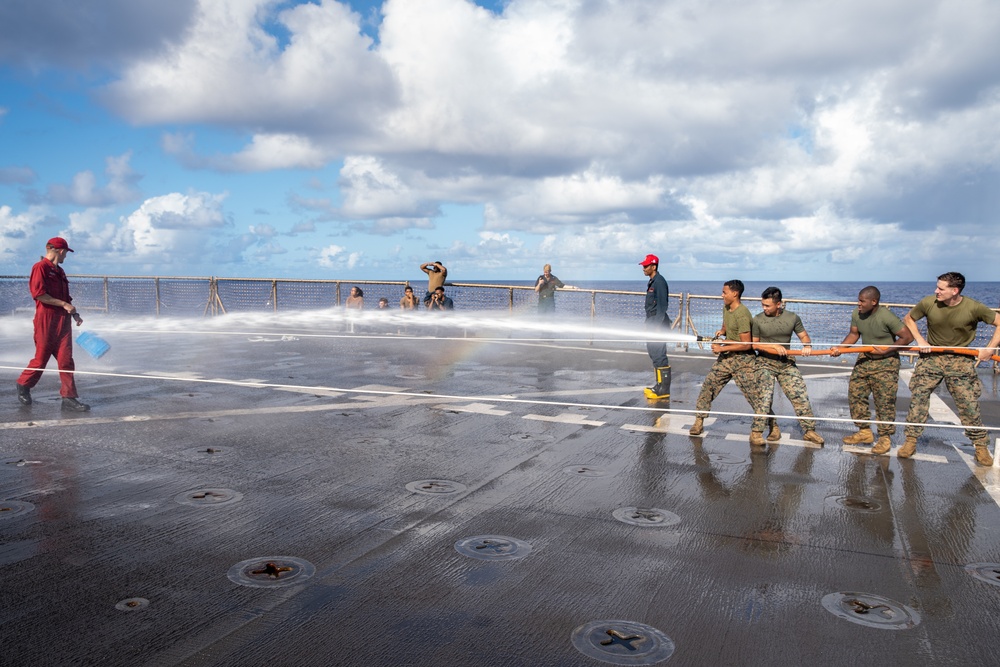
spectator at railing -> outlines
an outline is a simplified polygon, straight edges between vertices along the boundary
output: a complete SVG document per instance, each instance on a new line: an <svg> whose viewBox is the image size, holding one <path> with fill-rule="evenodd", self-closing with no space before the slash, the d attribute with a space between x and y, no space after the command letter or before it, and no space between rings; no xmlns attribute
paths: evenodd
<svg viewBox="0 0 1000 667"><path fill-rule="evenodd" d="M440 311L453 310L454 306L452 299L446 296L444 288L439 286L431 296L427 306L428 310L436 310Z"/></svg>
<svg viewBox="0 0 1000 667"><path fill-rule="evenodd" d="M360 310L363 309L363 292L358 286L352 286L350 295L346 301L346 309L356 309Z"/></svg>

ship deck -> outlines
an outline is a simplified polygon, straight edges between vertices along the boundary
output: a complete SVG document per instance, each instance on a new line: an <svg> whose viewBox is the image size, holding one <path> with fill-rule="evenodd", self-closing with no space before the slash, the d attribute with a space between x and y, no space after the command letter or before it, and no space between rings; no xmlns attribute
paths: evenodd
<svg viewBox="0 0 1000 667"><path fill-rule="evenodd" d="M439 327L433 340L400 331L331 338L281 332L219 337L152 334L119 340L100 362L77 355L81 395L94 409L82 414L60 413L55 372L43 376L31 407L18 406L12 385L0 410L0 519L1 663L12 665L530 665L647 664L664 659L683 665L997 664L996 628L1000 594L1000 467L977 469L960 430L928 427L914 460L858 454L839 441L854 429L846 419L849 358L801 361L826 447L804 443L795 420L781 418L783 439L762 453L749 452L747 405L732 383L720 395L702 438L687 435L697 391L712 360L704 352L672 350L673 394L669 408L647 404L641 393L653 374L642 345L570 341L462 339L463 331ZM984 419L1000 425L996 378L984 366ZM29 341L7 339L0 352L8 367L30 358ZM935 423L954 422L950 396L934 403ZM910 395L901 382L898 409L902 421ZM791 412L783 396L774 406L780 416Z"/></svg>

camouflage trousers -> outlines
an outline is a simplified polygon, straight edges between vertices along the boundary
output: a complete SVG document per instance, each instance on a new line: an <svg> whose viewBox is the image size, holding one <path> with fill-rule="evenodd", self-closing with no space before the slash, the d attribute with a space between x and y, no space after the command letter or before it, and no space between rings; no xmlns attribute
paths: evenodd
<svg viewBox="0 0 1000 667"><path fill-rule="evenodd" d="M900 364L899 356L872 358L865 354L861 354L853 369L848 385L848 398L851 416L858 429L871 428L871 424L867 421L870 417L869 396L873 396L875 413L877 421L891 422L896 420L896 405ZM879 436L895 434L896 428L894 424L876 424L876 431Z"/></svg>
<svg viewBox="0 0 1000 667"><path fill-rule="evenodd" d="M762 382L755 356L751 354L730 353L721 355L717 358L705 379L696 402L696 417L705 418L712 403L731 379L744 395L754 412L760 415L766 414L768 404L762 400ZM761 416L753 419L752 430L762 432L765 427L765 417Z"/></svg>
<svg viewBox="0 0 1000 667"><path fill-rule="evenodd" d="M803 376L792 359L781 360L759 357L757 361L763 383L763 394L764 404L769 414L773 414L772 406L775 380L790 402L797 416L802 417L813 417L814 415L809 401ZM801 419L800 423L803 431L815 430L816 422L811 419Z"/></svg>
<svg viewBox="0 0 1000 667"><path fill-rule="evenodd" d="M922 434L928 415L930 395L943 381L955 402L961 423L967 427L983 426L980 412L981 382L976 371L976 359L970 356L946 354L921 355L910 381L911 399L906 421L912 424L905 427L904 432L907 438L917 438ZM968 427L964 433L976 445L988 445L987 431Z"/></svg>

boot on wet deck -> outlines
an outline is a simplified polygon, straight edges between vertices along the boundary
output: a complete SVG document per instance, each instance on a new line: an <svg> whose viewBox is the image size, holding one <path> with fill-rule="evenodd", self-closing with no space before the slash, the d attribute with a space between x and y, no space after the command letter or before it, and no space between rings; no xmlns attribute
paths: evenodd
<svg viewBox="0 0 1000 667"><path fill-rule="evenodd" d="M655 367L656 384L651 388L645 388L644 393L645 397L650 400L670 400L671 366Z"/></svg>

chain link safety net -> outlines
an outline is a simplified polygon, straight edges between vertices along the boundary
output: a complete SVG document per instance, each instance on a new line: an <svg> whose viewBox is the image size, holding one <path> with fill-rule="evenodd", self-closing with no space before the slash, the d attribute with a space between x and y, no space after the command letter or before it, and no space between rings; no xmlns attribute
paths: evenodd
<svg viewBox="0 0 1000 667"><path fill-rule="evenodd" d="M387 298L390 310L397 310L406 285L410 283L421 302L426 294L426 282L372 281L154 277L84 276L69 275L75 305L83 312L102 312L112 315L200 316L237 312L270 311L294 311L342 307L354 285L364 292L364 310L376 310L379 298ZM645 317L643 292L577 289L559 289L554 297L559 317L577 320L589 320L596 325L641 325ZM459 311L496 311L518 316L537 313L537 295L532 287L457 283L444 286ZM855 302L785 298L785 308L799 315L816 348L837 345L848 332ZM720 296L671 293L668 310L675 332L710 337L722 324L722 301ZM0 315L33 314L35 305L28 292L27 276L0 276ZM973 346L984 346L992 335L992 327L979 327ZM913 305L885 303L901 319ZM753 315L760 312L759 301L744 300ZM924 319L917 324L926 336ZM793 337L793 348L801 347L797 339Z"/></svg>

